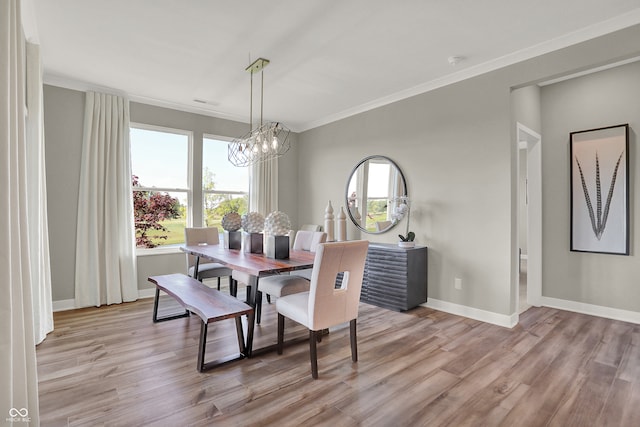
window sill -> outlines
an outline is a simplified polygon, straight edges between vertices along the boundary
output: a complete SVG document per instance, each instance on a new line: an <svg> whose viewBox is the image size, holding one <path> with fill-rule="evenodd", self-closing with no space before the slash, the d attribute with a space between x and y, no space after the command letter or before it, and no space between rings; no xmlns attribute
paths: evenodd
<svg viewBox="0 0 640 427"><path fill-rule="evenodd" d="M184 253L180 249L181 245L172 245L168 246L165 246L153 248L136 248L136 257L147 256L164 255L171 254L175 254Z"/></svg>

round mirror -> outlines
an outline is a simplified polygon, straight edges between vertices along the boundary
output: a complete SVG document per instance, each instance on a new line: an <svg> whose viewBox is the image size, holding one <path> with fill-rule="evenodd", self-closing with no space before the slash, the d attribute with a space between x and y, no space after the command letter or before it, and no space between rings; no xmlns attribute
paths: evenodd
<svg viewBox="0 0 640 427"><path fill-rule="evenodd" d="M390 159L384 156L374 155L365 158L358 163L352 171L347 183L346 192L346 203L348 214L354 224L362 231L373 234L379 234L388 231L400 221L406 211L407 188L405 179L399 167Z"/></svg>

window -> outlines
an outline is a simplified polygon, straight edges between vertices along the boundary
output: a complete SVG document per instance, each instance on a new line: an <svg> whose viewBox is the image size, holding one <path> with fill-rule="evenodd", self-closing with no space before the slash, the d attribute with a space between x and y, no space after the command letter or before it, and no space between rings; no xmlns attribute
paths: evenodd
<svg viewBox="0 0 640 427"><path fill-rule="evenodd" d="M149 126L135 125L130 128L131 159L136 237L137 246L141 248L150 248L184 243L184 232L189 212L189 160L191 133L177 130Z"/></svg>
<svg viewBox="0 0 640 427"><path fill-rule="evenodd" d="M224 214L234 211L242 215L247 212L249 183L248 168L241 168L233 166L227 159L228 142L210 137L204 137L203 142L203 159L202 163L203 191L203 224L208 227L215 226L222 232L221 221Z"/></svg>

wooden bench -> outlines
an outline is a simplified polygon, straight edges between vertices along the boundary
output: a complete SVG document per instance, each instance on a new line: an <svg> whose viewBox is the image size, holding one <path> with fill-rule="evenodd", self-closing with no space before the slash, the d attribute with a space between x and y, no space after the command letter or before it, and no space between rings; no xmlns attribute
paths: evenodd
<svg viewBox="0 0 640 427"><path fill-rule="evenodd" d="M198 368L200 372L231 361L241 359L247 356L247 348L244 337L241 316L247 315L248 335L252 332L254 321L254 308L232 296L224 294L203 284L197 280L182 274L168 274L170 275L152 276L147 279L156 286L153 314L153 323L189 316L191 312L197 314L202 319L198 357ZM235 319L240 354L205 363L204 359L206 347L207 329L209 323L231 318ZM174 315L158 318L158 306L160 290L166 292L182 305L186 310L185 314Z"/></svg>

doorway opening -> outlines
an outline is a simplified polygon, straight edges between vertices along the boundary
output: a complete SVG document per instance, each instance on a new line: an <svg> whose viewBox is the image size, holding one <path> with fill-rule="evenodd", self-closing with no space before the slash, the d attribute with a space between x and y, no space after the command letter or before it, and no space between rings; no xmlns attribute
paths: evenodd
<svg viewBox="0 0 640 427"><path fill-rule="evenodd" d="M541 136L520 123L517 123L519 184L518 199L519 212L518 216L519 250L519 284L516 288L517 313L521 313L532 306L540 306L542 281L542 219L541 156Z"/></svg>

